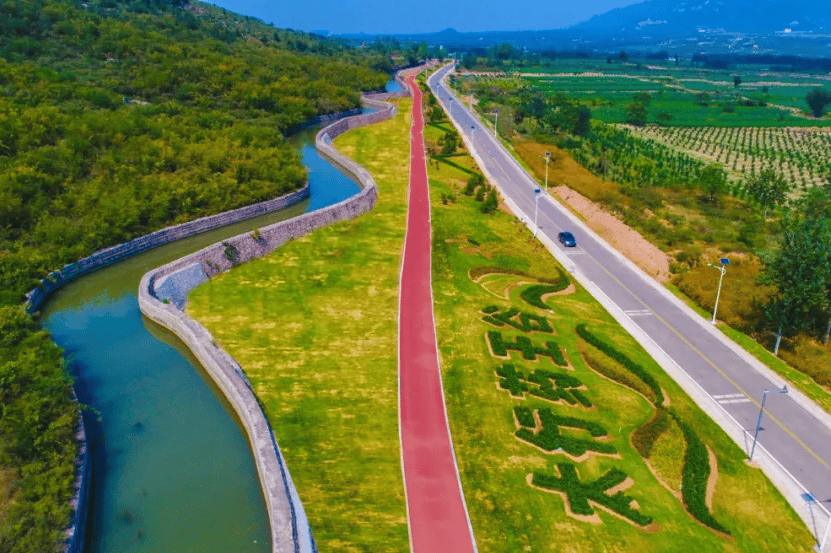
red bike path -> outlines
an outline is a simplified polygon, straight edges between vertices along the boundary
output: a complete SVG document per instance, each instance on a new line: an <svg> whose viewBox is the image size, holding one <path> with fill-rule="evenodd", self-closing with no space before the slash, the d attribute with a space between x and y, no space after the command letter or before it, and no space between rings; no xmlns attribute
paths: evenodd
<svg viewBox="0 0 831 553"><path fill-rule="evenodd" d="M409 80L413 94L413 121L411 133L411 150L408 218L400 283L399 327L399 423L402 452L402 465L406 494L411 553L476 553L476 546L460 483L446 414L436 340L431 279L431 228L428 183L424 152L422 105L422 93L411 75Z"/></svg>

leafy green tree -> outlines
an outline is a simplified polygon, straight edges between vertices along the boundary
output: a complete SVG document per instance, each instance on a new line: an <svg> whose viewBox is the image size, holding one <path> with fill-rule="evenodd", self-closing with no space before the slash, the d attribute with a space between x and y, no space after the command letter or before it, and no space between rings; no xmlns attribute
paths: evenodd
<svg viewBox="0 0 831 553"><path fill-rule="evenodd" d="M577 123L575 124L574 133L581 136L585 135L590 131L591 127L590 123L591 119L591 110L587 106L581 105L578 109Z"/></svg>
<svg viewBox="0 0 831 553"><path fill-rule="evenodd" d="M733 77L733 80L734 88L738 89L737 88L741 85L742 81L742 78L739 76L737 75Z"/></svg>
<svg viewBox="0 0 831 553"><path fill-rule="evenodd" d="M710 164L701 171L699 179L699 186L704 192L706 201L713 205L717 205L719 200L719 196L727 189L727 176L721 166L714 164Z"/></svg>
<svg viewBox="0 0 831 553"><path fill-rule="evenodd" d="M828 285L831 280L831 219L810 219L788 215L783 221L778 247L759 256L764 266L759 282L774 286L778 290L765 309L766 317L778 331L773 353L777 356L784 330L790 333L809 327L811 311L818 309L828 312L829 308Z"/></svg>
<svg viewBox="0 0 831 553"><path fill-rule="evenodd" d="M821 117L826 106L831 105L831 93L824 89L820 88L815 88L806 94L806 101L814 117Z"/></svg>
<svg viewBox="0 0 831 553"><path fill-rule="evenodd" d="M640 102L634 101L626 106L626 123L636 126L643 126L646 124L648 117L648 111L646 106Z"/></svg>
<svg viewBox="0 0 831 553"><path fill-rule="evenodd" d="M772 169L765 169L758 174L751 177L745 184L745 189L748 195L759 203L764 208L763 219L767 220L767 213L769 209L784 204L792 187L782 176Z"/></svg>

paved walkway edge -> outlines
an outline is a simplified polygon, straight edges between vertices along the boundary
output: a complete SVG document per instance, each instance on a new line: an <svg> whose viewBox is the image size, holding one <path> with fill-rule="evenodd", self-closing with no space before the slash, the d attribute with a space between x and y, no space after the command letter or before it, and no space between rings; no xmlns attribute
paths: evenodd
<svg viewBox="0 0 831 553"><path fill-rule="evenodd" d="M402 253L399 301L399 436L401 443L401 462L407 508L410 551L414 553L436 553L477 552L477 546L462 486L446 408L433 304L431 256L432 250L431 208L429 198L429 185L423 139L423 117L421 113L421 90L411 81L414 99L410 158L411 162L407 227ZM405 296L417 299L414 306L404 303ZM409 317L404 316L402 307L411 312ZM426 405L428 409L408 417ZM407 254L418 257L415 264ZM407 276L412 272L418 273L414 279ZM425 311L429 311L429 318L421 316ZM428 323L430 332L422 332Z"/></svg>
<svg viewBox="0 0 831 553"><path fill-rule="evenodd" d="M749 452L748 437L752 443L752 436L711 396L695 381L615 304L590 280L576 270L574 265L560 249L541 232L536 236L562 266L575 278L656 361L684 390L706 414L714 420L743 451ZM815 510L809 509L802 495L808 492L805 487L769 453L762 444L757 444L754 461L782 494L813 535L820 541L826 528L831 522L831 514L819 501ZM469 151L489 180L498 189L503 200L516 215L523 215L522 222L533 232L533 215L526 214L504 194L497 181L487 170L483 161L471 144L443 101L438 101L463 139ZM718 339L732 349L763 375L774 382L784 382L785 380L723 334L705 322L704 327ZM704 321L696 312L603 240L599 239L600 243L613 255L639 273L644 275L648 283L680 308ZM831 416L794 387L788 386L793 390L791 394L797 402L831 429ZM597 235L568 209L562 208L571 223L587 233ZM831 537L829 537L822 553L831 553ZM549 195L545 195L548 201L561 205ZM813 528L816 524L819 536L815 535ZM457 105L468 111L461 103L457 101ZM529 174L530 181L537 182Z"/></svg>

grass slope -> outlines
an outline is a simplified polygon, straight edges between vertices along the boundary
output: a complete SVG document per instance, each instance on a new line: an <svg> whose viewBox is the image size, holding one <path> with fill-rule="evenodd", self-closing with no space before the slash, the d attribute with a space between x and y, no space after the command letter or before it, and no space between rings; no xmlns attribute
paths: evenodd
<svg viewBox="0 0 831 553"><path fill-rule="evenodd" d="M591 410L530 398L520 403L496 387L495 367L502 362L491 358L483 335L494 327L482 322L480 309L491 304L542 314L522 302L516 281L529 280L515 275L484 277L480 284L470 281L468 270L486 265L518 269L538 277L557 277L559 266L514 218L502 212L487 216L479 212L480 203L459 193L475 164L468 156L456 156L430 165L434 239L434 293L448 409L461 476L480 551L678 551L808 551L812 540L795 514L760 473L745 466L740 450L685 397L681 391L584 290L544 298L554 312L546 314L566 355L595 407ZM204 323L247 371L272 421L322 549L338 551L407 551L407 539L399 463L395 391L398 260L404 229L406 164L408 118L400 114L395 121L348 133L337 141L340 149L370 168L382 189L377 210L355 221L324 229L207 283L192 294L188 311ZM727 540L692 520L676 497L656 480L627 437L653 415L646 398L588 369L580 358L574 326L587 321L592 330L647 367L672 399L674 408L687 420L702 421L696 430L718 457L720 473L712 512L735 536ZM599 526L567 517L561 497L529 487L525 478L531 472L551 473L561 455L547 455L514 437L513 405L550 408L559 415L574 416L602 424L622 457L595 456L576 464L581 478L595 479L611 468L623 469L636 483L626 491L661 528L651 534L601 510ZM657 442L653 456L666 482L679 482L678 463L669 458L678 449L677 436L670 434ZM514 352L511 360L525 371L553 366L523 362ZM435 141L444 130L428 126L426 139ZM581 437L577 431L565 430L563 435Z"/></svg>
<svg viewBox="0 0 831 553"><path fill-rule="evenodd" d="M574 294L548 296L546 301L553 311L547 315L556 333L553 338L565 352L596 409L550 403L534 398L519 401L497 387L494 369L503 362L491 357L484 335L495 327L483 322L480 309L489 305L537 312L518 298L521 290L508 281L529 281L520 277L491 277L474 284L468 275L472 267L501 266L544 278L556 275L560 267L516 220L502 211L488 217L479 214L479 204L461 193L467 173L440 163L429 166L432 190L434 242L434 288L438 334L451 427L466 497L480 550L496 552L535 551L780 551L808 551L813 541L800 520L762 474L745 466L742 453L580 286ZM647 368L671 398L673 407L688 421L696 421L696 432L717 455L719 475L713 506L714 516L732 532L733 538L725 538L703 527L688 515L678 500L658 481L629 442L630 432L651 418L653 411L644 397L590 370L581 359L574 327L586 321L593 330ZM561 416L575 416L603 424L622 458L595 456L577 464L581 479L594 479L613 467L624 470L636 483L625 492L636 500L643 514L654 517L660 529L654 534L599 510L602 525L587 524L566 516L562 497L536 490L526 484L526 476L534 471L555 475L554 464L567 460L561 455L548 455L514 438L513 406L548 407ZM681 466L672 456L679 449L677 431L663 435L653 450L652 461L665 482L678 485ZM548 361L524 362L514 353L511 361L525 374L537 368L554 369ZM453 157L455 165L472 167L470 158ZM544 338L530 335L537 342Z"/></svg>
<svg viewBox="0 0 831 553"><path fill-rule="evenodd" d="M339 223L292 242L266 258L243 265L193 291L187 312L203 323L244 368L275 430L321 551L407 551L408 545L405 502L400 467L397 408L397 326L399 263L405 228L411 102L405 99L398 104L399 114L395 119L347 133L335 141L336 146L371 171L379 187L379 202L374 211L354 221Z"/></svg>

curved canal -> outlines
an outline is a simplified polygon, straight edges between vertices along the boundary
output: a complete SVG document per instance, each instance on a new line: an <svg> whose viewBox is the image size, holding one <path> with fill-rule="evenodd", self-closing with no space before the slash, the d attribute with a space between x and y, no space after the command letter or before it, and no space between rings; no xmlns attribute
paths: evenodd
<svg viewBox="0 0 831 553"><path fill-rule="evenodd" d="M360 187L318 155L313 143L317 128L308 129L290 138L309 170L310 199L287 209L163 246L84 277L57 291L44 308L41 321L68 356L79 400L95 410L84 415L93 463L93 472L87 546L88 553L266 553L271 550L268 520L256 470L247 439L232 410L206 374L176 337L142 317L136 298L139 281L146 271L226 238L341 201L357 192Z"/></svg>

